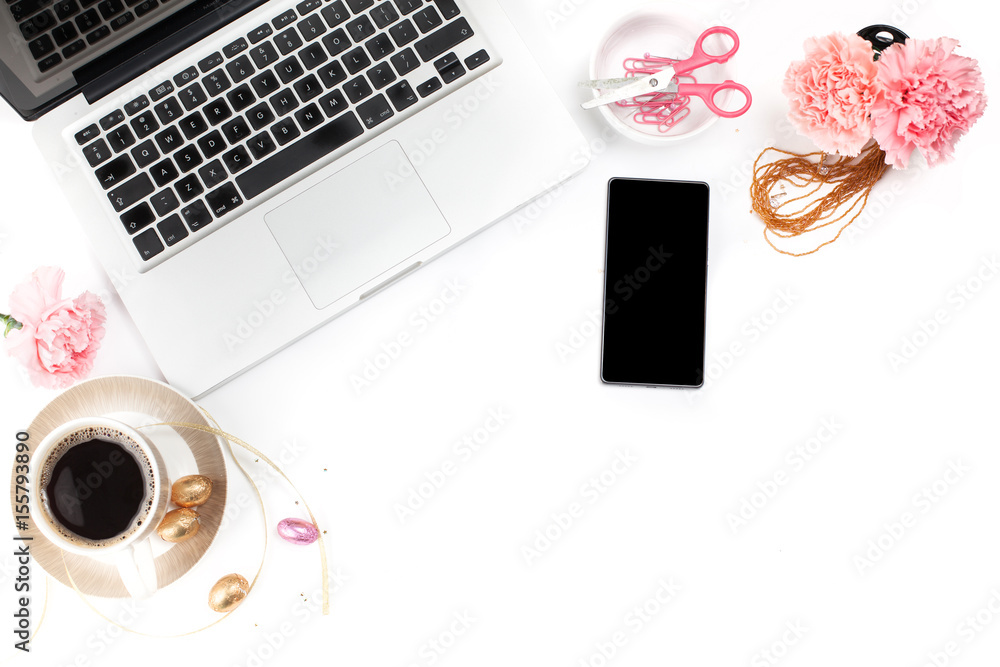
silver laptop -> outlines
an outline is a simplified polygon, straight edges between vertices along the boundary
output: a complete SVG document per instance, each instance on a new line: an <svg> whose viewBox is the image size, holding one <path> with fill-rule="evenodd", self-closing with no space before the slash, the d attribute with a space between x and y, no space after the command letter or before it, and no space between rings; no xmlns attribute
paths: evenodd
<svg viewBox="0 0 1000 667"><path fill-rule="evenodd" d="M40 116L34 135L81 220L96 252L169 382L192 396L202 395L375 294L582 169L587 145L495 0L305 0L295 1L63 0L17 0L3 16L24 48L3 45L0 93L26 117ZM192 326L177 326L179 314Z"/></svg>

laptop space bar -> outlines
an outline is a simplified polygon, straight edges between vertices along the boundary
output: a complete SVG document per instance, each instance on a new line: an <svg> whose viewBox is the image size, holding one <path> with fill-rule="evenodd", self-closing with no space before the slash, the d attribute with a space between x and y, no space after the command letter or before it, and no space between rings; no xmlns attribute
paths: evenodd
<svg viewBox="0 0 1000 667"><path fill-rule="evenodd" d="M254 198L278 183L291 176L345 144L363 133L362 126L354 113L349 113L331 121L316 131L285 147L273 156L259 163L235 179L247 200Z"/></svg>

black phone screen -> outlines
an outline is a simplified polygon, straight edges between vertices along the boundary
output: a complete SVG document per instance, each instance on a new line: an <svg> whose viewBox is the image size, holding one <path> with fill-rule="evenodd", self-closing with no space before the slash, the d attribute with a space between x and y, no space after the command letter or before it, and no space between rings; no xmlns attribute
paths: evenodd
<svg viewBox="0 0 1000 667"><path fill-rule="evenodd" d="M614 178L609 182L601 377L605 383L685 387L699 387L703 384L705 345L709 188L704 182L694 182Z"/></svg>

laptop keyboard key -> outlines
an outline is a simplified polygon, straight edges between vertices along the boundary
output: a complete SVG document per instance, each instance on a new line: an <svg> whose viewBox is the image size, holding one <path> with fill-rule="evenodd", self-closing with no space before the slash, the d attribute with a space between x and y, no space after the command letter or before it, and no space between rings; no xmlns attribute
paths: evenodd
<svg viewBox="0 0 1000 667"><path fill-rule="evenodd" d="M200 84L195 83L180 91L178 95L186 110L190 111L203 104L207 101L206 96Z"/></svg>
<svg viewBox="0 0 1000 667"><path fill-rule="evenodd" d="M177 100L173 98L169 98L154 107L154 111L162 124L167 125L180 118L183 112Z"/></svg>
<svg viewBox="0 0 1000 667"><path fill-rule="evenodd" d="M386 95L397 111L402 111L407 108L418 102L419 98L408 82L404 80L392 86L386 90Z"/></svg>
<svg viewBox="0 0 1000 667"><path fill-rule="evenodd" d="M264 132L252 138L248 143L249 150L255 159L260 159L275 150L276 146L268 133Z"/></svg>
<svg viewBox="0 0 1000 667"><path fill-rule="evenodd" d="M174 245L188 236L189 234L182 222L179 215L175 214L157 224L157 228L162 236L164 241L168 247Z"/></svg>
<svg viewBox="0 0 1000 667"><path fill-rule="evenodd" d="M109 23L112 29L116 31L121 29L133 22L135 18L132 12L127 12L115 17Z"/></svg>
<svg viewBox="0 0 1000 667"><path fill-rule="evenodd" d="M115 110L99 120L99 124L104 130L108 130L118 124L124 121L125 117L124 113L120 110Z"/></svg>
<svg viewBox="0 0 1000 667"><path fill-rule="evenodd" d="M199 61L198 66L199 69L203 74L214 68L217 67L223 63L223 57L220 52L216 52Z"/></svg>
<svg viewBox="0 0 1000 667"><path fill-rule="evenodd" d="M276 76L271 71L266 71L251 80L251 83L258 97L264 97L276 91L280 84Z"/></svg>
<svg viewBox="0 0 1000 667"><path fill-rule="evenodd" d="M61 56L57 53L54 53L38 61L36 64L40 72L46 72L62 62Z"/></svg>
<svg viewBox="0 0 1000 667"><path fill-rule="evenodd" d="M392 117L395 114L384 96L381 94L361 104L357 108L358 115L367 128L371 129Z"/></svg>
<svg viewBox="0 0 1000 667"><path fill-rule="evenodd" d="M411 71L419 67L420 62L412 49L406 48L405 50L392 56L389 60L400 76L404 76Z"/></svg>
<svg viewBox="0 0 1000 667"><path fill-rule="evenodd" d="M243 200L232 183L226 183L226 184L207 194L205 198L209 209L213 213L215 217L221 217L243 204Z"/></svg>
<svg viewBox="0 0 1000 667"><path fill-rule="evenodd" d="M137 141L128 126L120 126L107 133L106 137L109 144L116 153L120 152L133 145Z"/></svg>
<svg viewBox="0 0 1000 667"><path fill-rule="evenodd" d="M324 90L314 75L310 75L305 78L298 81L293 85L294 90L302 102L307 102L312 99L321 94Z"/></svg>
<svg viewBox="0 0 1000 667"><path fill-rule="evenodd" d="M260 42L272 34L272 29L270 25L266 24L263 24L247 35L247 37L251 45L254 45Z"/></svg>
<svg viewBox="0 0 1000 667"><path fill-rule="evenodd" d="M433 0L440 12L446 20L450 20L459 14L460 10L455 1L456 0Z"/></svg>
<svg viewBox="0 0 1000 667"><path fill-rule="evenodd" d="M201 229L212 221L212 217L202 200L198 200L181 210L181 214L189 228L193 231L197 231Z"/></svg>
<svg viewBox="0 0 1000 667"><path fill-rule="evenodd" d="M347 102L342 92L336 90L325 96L319 100L319 104L328 118L332 118L348 108Z"/></svg>
<svg viewBox="0 0 1000 667"><path fill-rule="evenodd" d="M443 21L437 11L431 5L417 12L413 16L413 20L418 29L425 34L437 27L441 25Z"/></svg>
<svg viewBox="0 0 1000 667"><path fill-rule="evenodd" d="M302 46L302 40L294 29L288 29L278 35L275 39L276 46L282 55L287 55Z"/></svg>
<svg viewBox="0 0 1000 667"><path fill-rule="evenodd" d="M429 61L452 49L456 46L474 35L473 31L467 20L463 17L451 22L441 29L418 41L414 46L417 52L424 61Z"/></svg>
<svg viewBox="0 0 1000 667"><path fill-rule="evenodd" d="M204 87L211 98L219 95L229 89L232 85L224 71L220 68L206 75L203 80Z"/></svg>
<svg viewBox="0 0 1000 667"><path fill-rule="evenodd" d="M162 153L170 152L182 145L183 139L176 127L170 127L156 135L155 139Z"/></svg>
<svg viewBox="0 0 1000 667"><path fill-rule="evenodd" d="M338 29L322 39L323 44L332 56L336 56L350 48L352 44L346 33L343 29Z"/></svg>
<svg viewBox="0 0 1000 667"><path fill-rule="evenodd" d="M345 0L353 13L359 13L369 8L374 5L374 0Z"/></svg>
<svg viewBox="0 0 1000 667"><path fill-rule="evenodd" d="M298 137L300 133L293 120L289 117L282 120L271 127L271 132L279 146L283 146L287 144Z"/></svg>
<svg viewBox="0 0 1000 667"><path fill-rule="evenodd" d="M373 93L371 86L364 77L359 76L347 83L344 87L345 92L349 100L354 104L356 104Z"/></svg>
<svg viewBox="0 0 1000 667"><path fill-rule="evenodd" d="M394 0L401 13L405 15L417 10L422 4L422 0Z"/></svg>
<svg viewBox="0 0 1000 667"><path fill-rule="evenodd" d="M193 174L182 179L174 185L182 202L187 203L205 191L196 175Z"/></svg>
<svg viewBox="0 0 1000 667"><path fill-rule="evenodd" d="M179 73L173 77L174 84L178 87L186 86L197 78L199 74L196 67L192 66Z"/></svg>
<svg viewBox="0 0 1000 667"><path fill-rule="evenodd" d="M319 110L315 104L310 104L306 107L296 112L295 113L295 118L304 132L309 132L323 122L323 115Z"/></svg>
<svg viewBox="0 0 1000 667"><path fill-rule="evenodd" d="M226 65L226 70L234 82L238 83L251 76L256 72L247 55L242 55Z"/></svg>
<svg viewBox="0 0 1000 667"><path fill-rule="evenodd" d="M75 134L75 139L79 145L84 145L98 136L99 136L100 132L96 124L93 124Z"/></svg>
<svg viewBox="0 0 1000 667"><path fill-rule="evenodd" d="M350 73L355 74L370 66L371 61L364 49L359 46L344 56L342 60Z"/></svg>
<svg viewBox="0 0 1000 667"><path fill-rule="evenodd" d="M276 70L278 76L283 83L288 83L301 76L305 72L295 56L291 56L277 65Z"/></svg>
<svg viewBox="0 0 1000 667"><path fill-rule="evenodd" d="M200 112L196 112L184 118L179 124L186 138L190 140L207 131L208 126Z"/></svg>
<svg viewBox="0 0 1000 667"><path fill-rule="evenodd" d="M247 39L243 37L240 37L224 47L222 51L226 58L231 58L241 53L247 49L249 45Z"/></svg>
<svg viewBox="0 0 1000 667"><path fill-rule="evenodd" d="M237 144L248 138L251 132L245 120L241 116L226 122L221 128L224 134L231 144Z"/></svg>
<svg viewBox="0 0 1000 667"><path fill-rule="evenodd" d="M226 180L228 176L222 165L221 161L214 160L198 170L199 175L207 188L215 187Z"/></svg>
<svg viewBox="0 0 1000 667"><path fill-rule="evenodd" d="M251 162L250 156L244 147L238 145L234 150L230 151L223 155L223 162L230 173L234 174L249 166Z"/></svg>
<svg viewBox="0 0 1000 667"><path fill-rule="evenodd" d="M469 70L473 70L490 61L490 57L486 50L480 50L464 60L466 66Z"/></svg>
<svg viewBox="0 0 1000 667"><path fill-rule="evenodd" d="M379 29L384 29L399 19L399 15L391 3L387 1L379 5L372 10L370 14Z"/></svg>
<svg viewBox="0 0 1000 667"><path fill-rule="evenodd" d="M336 27L350 18L350 14L344 4L343 0L335 0L333 3L322 10L321 14L331 28Z"/></svg>
<svg viewBox="0 0 1000 667"><path fill-rule="evenodd" d="M53 29L51 33L57 46L62 46L75 39L78 35L77 31L73 23L69 22L66 22Z"/></svg>
<svg viewBox="0 0 1000 667"><path fill-rule="evenodd" d="M168 188L158 193L151 198L151 203L158 216L162 217L179 207L180 203L172 190Z"/></svg>
<svg viewBox="0 0 1000 667"><path fill-rule="evenodd" d="M125 110L128 115L132 116L149 107L150 102L146 95L142 95L125 104Z"/></svg>
<svg viewBox="0 0 1000 667"><path fill-rule="evenodd" d="M149 91L149 97L154 102L158 101L168 94L172 93L174 89L172 82L168 81L165 81L153 89Z"/></svg>
<svg viewBox="0 0 1000 667"><path fill-rule="evenodd" d="M136 172L136 168L129 155L123 154L100 167L95 171L95 175L105 190L117 185L119 183Z"/></svg>
<svg viewBox="0 0 1000 667"><path fill-rule="evenodd" d="M407 19L389 29L389 34L395 42L397 46L401 47L415 40L419 37L419 33L411 22Z"/></svg>
<svg viewBox="0 0 1000 667"><path fill-rule="evenodd" d="M235 112L239 112L246 108L256 100L248 85L243 84L227 94L226 96Z"/></svg>
<svg viewBox="0 0 1000 667"><path fill-rule="evenodd" d="M291 89L287 88L272 96L269 100L271 106L279 117L291 112L298 106L298 101L292 93Z"/></svg>
<svg viewBox="0 0 1000 667"><path fill-rule="evenodd" d="M318 71L319 77L327 89L332 88L346 80L348 75L342 65L338 62L333 62L323 67Z"/></svg>
<svg viewBox="0 0 1000 667"><path fill-rule="evenodd" d="M174 153L173 158L183 174L195 168L204 161L194 145L189 145Z"/></svg>
<svg viewBox="0 0 1000 667"><path fill-rule="evenodd" d="M306 70L312 70L324 63L329 59L322 45L318 43L314 43L301 50L298 52L299 58Z"/></svg>
<svg viewBox="0 0 1000 667"><path fill-rule="evenodd" d="M171 160L168 158L162 161L149 170L156 185L161 187L177 178L179 174Z"/></svg>
<svg viewBox="0 0 1000 667"><path fill-rule="evenodd" d="M68 59L83 51L86 47L85 43L82 39L78 39L70 44L61 51L64 58Z"/></svg>
<svg viewBox="0 0 1000 667"><path fill-rule="evenodd" d="M275 62L279 57L274 45L269 42L265 42L257 46L250 50L250 55L257 67L261 69L265 68Z"/></svg>
<svg viewBox="0 0 1000 667"><path fill-rule="evenodd" d="M281 30L296 20L297 16L293 10L287 10L286 12L272 19L272 24L276 30Z"/></svg>
<svg viewBox="0 0 1000 667"><path fill-rule="evenodd" d="M105 20L109 20L114 16L124 10L124 6L120 0L104 0L98 4L98 9Z"/></svg>
<svg viewBox="0 0 1000 667"><path fill-rule="evenodd" d="M148 140L133 148L130 152L138 168L144 168L156 160L160 157L159 153L151 140Z"/></svg>
<svg viewBox="0 0 1000 667"><path fill-rule="evenodd" d="M324 124L303 140L295 143L237 176L236 182L246 199L253 199L273 186L346 144L363 133L363 128L353 113L347 113Z"/></svg>
<svg viewBox="0 0 1000 667"><path fill-rule="evenodd" d="M248 112L247 117L251 125L255 130L259 130L268 125L274 120L274 113L266 103L261 103Z"/></svg>
<svg viewBox="0 0 1000 667"><path fill-rule="evenodd" d="M111 31L106 24L87 34L87 42L92 45L105 38L110 35Z"/></svg>
<svg viewBox="0 0 1000 667"><path fill-rule="evenodd" d="M100 139L84 148L83 152L91 167L95 167L111 157L112 153L103 139Z"/></svg>
<svg viewBox="0 0 1000 667"><path fill-rule="evenodd" d="M443 84L440 80L435 77L417 86L417 91L422 98L426 97L436 91L441 89Z"/></svg>
<svg viewBox="0 0 1000 667"><path fill-rule="evenodd" d="M133 238L134 245L142 258L147 261L158 254L163 251L164 247L154 229L150 229Z"/></svg>
<svg viewBox="0 0 1000 667"><path fill-rule="evenodd" d="M359 43L375 34L376 30L370 19L365 14L351 19L347 26L348 31L352 39L357 43Z"/></svg>
<svg viewBox="0 0 1000 667"><path fill-rule="evenodd" d="M312 15L299 22L296 27L307 42L320 37L327 29L321 17L317 15Z"/></svg>
<svg viewBox="0 0 1000 667"><path fill-rule="evenodd" d="M219 130L215 130L210 133L200 138L197 143L206 159L210 159L224 150L227 145Z"/></svg>
<svg viewBox="0 0 1000 667"><path fill-rule="evenodd" d="M156 217L148 204L144 203L120 215L120 218L126 230L130 235L136 233L154 222Z"/></svg>
<svg viewBox="0 0 1000 667"><path fill-rule="evenodd" d="M146 197L154 191L154 186L148 175L141 172L138 176L126 182L115 187L107 193L109 200L116 211L121 211L133 205Z"/></svg>
<svg viewBox="0 0 1000 667"><path fill-rule="evenodd" d="M141 114L130 121L132 127L138 138L144 138L160 128L152 112L148 111Z"/></svg>
<svg viewBox="0 0 1000 667"><path fill-rule="evenodd" d="M99 25L100 25L101 21L96 9L90 9L76 17L74 20L80 32L89 32Z"/></svg>
<svg viewBox="0 0 1000 667"><path fill-rule="evenodd" d="M219 99L211 102L203 108L204 114L211 125L217 125L232 116L232 111L223 99Z"/></svg>
<svg viewBox="0 0 1000 667"><path fill-rule="evenodd" d="M383 33L365 42L365 46L373 59L377 61L387 56L393 52L395 48L392 42L389 38L387 34Z"/></svg>
<svg viewBox="0 0 1000 667"><path fill-rule="evenodd" d="M54 50L55 46L48 34L44 34L39 37L28 44L32 56L37 60L43 57Z"/></svg>
<svg viewBox="0 0 1000 667"><path fill-rule="evenodd" d="M367 76L376 90L380 90L396 80L397 76L387 62L382 62L366 72Z"/></svg>

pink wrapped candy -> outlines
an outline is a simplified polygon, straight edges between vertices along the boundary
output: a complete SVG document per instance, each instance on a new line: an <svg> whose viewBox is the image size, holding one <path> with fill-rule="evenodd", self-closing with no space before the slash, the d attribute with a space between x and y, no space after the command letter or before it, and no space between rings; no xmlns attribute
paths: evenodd
<svg viewBox="0 0 1000 667"><path fill-rule="evenodd" d="M300 545L308 545L314 543L319 537L319 530L315 525L302 519L294 518L287 518L279 522L277 529L279 536L290 543Z"/></svg>

